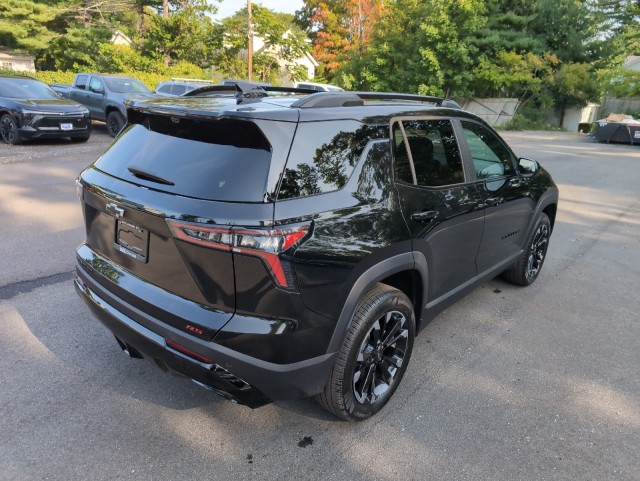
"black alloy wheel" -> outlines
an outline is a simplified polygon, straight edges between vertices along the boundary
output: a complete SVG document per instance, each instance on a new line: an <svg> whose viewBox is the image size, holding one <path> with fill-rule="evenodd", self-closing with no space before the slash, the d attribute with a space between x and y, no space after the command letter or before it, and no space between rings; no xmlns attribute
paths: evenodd
<svg viewBox="0 0 640 481"><path fill-rule="evenodd" d="M401 311L389 311L376 321L366 335L359 350L353 376L353 389L356 400L361 404L373 404L388 392L395 383L399 370L405 361L409 344L409 332L408 327L409 321Z"/></svg>
<svg viewBox="0 0 640 481"><path fill-rule="evenodd" d="M532 282L538 276L546 255L550 233L549 224L539 223L533 237L533 240L529 248L529 253L525 275L526 278Z"/></svg>
<svg viewBox="0 0 640 481"><path fill-rule="evenodd" d="M379 411L390 399L400 383L408 364L411 355L415 333L415 317L412 303L403 292L384 284L376 284L372 289L362 296L358 303L335 363L329 380L323 391L315 397L320 405L336 416L349 421L357 421L367 419Z"/></svg>
<svg viewBox="0 0 640 481"><path fill-rule="evenodd" d="M21 143L21 139L15 119L9 114L4 114L0 119L0 135L5 143L11 145L15 145Z"/></svg>
<svg viewBox="0 0 640 481"><path fill-rule="evenodd" d="M115 138L121 131L125 124L125 120L123 116L117 111L113 111L108 114L106 121L108 131L111 136Z"/></svg>
<svg viewBox="0 0 640 481"><path fill-rule="evenodd" d="M537 278L540 272L546 256L551 232L551 226L549 218L546 214L542 213L538 219L536 225L528 239L526 245L525 250L513 266L502 274L503 279L516 285L525 286L531 285Z"/></svg>

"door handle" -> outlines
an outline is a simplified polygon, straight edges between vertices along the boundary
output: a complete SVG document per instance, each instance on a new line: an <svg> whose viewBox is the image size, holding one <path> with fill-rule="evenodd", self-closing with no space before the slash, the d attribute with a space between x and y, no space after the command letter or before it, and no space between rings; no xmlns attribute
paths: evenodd
<svg viewBox="0 0 640 481"><path fill-rule="evenodd" d="M485 200L485 205L490 207L492 206L496 206L504 202L504 199L501 197L498 197L494 198L489 198Z"/></svg>
<svg viewBox="0 0 640 481"><path fill-rule="evenodd" d="M437 215L437 211L424 211L422 212L418 212L414 213L411 215L411 219L418 222L431 222Z"/></svg>

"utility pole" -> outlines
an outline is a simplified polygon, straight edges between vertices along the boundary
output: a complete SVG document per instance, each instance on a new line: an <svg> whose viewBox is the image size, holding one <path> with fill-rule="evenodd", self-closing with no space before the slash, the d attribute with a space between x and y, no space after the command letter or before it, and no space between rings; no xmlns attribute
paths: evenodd
<svg viewBox="0 0 640 481"><path fill-rule="evenodd" d="M253 44L252 21L252 0L247 0L248 16L248 80L252 82L253 70L252 66L253 48Z"/></svg>

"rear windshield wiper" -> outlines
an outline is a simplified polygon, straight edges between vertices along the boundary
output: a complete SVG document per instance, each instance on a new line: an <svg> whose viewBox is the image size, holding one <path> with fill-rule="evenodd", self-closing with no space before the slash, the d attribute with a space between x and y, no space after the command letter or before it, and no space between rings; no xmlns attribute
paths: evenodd
<svg viewBox="0 0 640 481"><path fill-rule="evenodd" d="M128 167L128 170L135 176L141 179L150 181L166 185L175 186L174 182L156 175L152 173L139 169L135 167Z"/></svg>

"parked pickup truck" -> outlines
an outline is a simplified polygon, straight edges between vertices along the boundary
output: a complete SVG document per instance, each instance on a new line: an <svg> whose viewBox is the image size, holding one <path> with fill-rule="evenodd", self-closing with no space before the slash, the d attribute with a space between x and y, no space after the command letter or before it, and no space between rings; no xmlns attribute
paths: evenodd
<svg viewBox="0 0 640 481"><path fill-rule="evenodd" d="M106 122L108 131L112 137L116 136L126 123L126 114L125 101L130 98L141 99L154 97L149 88L136 78L114 75L78 73L74 79L73 85L54 84L50 86L61 96L78 102L84 105L89 109L92 119Z"/></svg>

